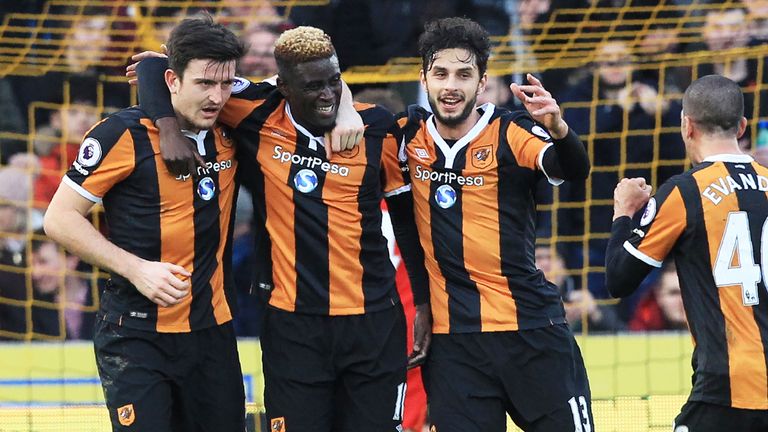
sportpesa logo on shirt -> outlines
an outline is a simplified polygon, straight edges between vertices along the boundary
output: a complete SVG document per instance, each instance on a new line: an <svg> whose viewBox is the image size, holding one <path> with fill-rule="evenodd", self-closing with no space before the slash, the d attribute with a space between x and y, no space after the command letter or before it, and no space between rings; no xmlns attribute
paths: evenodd
<svg viewBox="0 0 768 432"><path fill-rule="evenodd" d="M318 185L318 178L315 172L309 169L301 169L294 177L294 184L296 188L299 192L305 193L309 193L313 191Z"/></svg>
<svg viewBox="0 0 768 432"><path fill-rule="evenodd" d="M456 203L457 199L457 194L455 190L449 185L445 184L438 187L435 193L435 200L439 207L446 209L452 207Z"/></svg>
<svg viewBox="0 0 768 432"><path fill-rule="evenodd" d="M415 179L425 181L429 180L430 181L444 183L454 183L463 186L484 186L484 177L480 175L476 176L463 176L453 172L440 172L422 168L420 165L416 165L415 174Z"/></svg>
<svg viewBox="0 0 768 432"><path fill-rule="evenodd" d="M203 200L208 201L212 199L215 195L215 182L209 177L205 177L199 181L197 188L197 193Z"/></svg>
<svg viewBox="0 0 768 432"><path fill-rule="evenodd" d="M278 160L282 163L290 162L290 163L312 169L317 168L326 173L335 174L345 177L349 175L349 168L338 164L325 161L319 157L315 156L303 156L286 151L284 151L282 146L275 146L272 158Z"/></svg>

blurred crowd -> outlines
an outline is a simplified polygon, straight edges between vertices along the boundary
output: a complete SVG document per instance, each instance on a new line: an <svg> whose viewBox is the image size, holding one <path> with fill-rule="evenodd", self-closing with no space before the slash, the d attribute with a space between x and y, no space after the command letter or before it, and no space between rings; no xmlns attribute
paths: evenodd
<svg viewBox="0 0 768 432"><path fill-rule="evenodd" d="M536 261L549 280L560 287L573 328L591 332L670 330L686 328L674 264L666 263L636 295L618 304L608 299L601 270L611 221L613 187L621 177L644 176L654 187L688 167L679 130L680 92L696 77L717 72L730 78L743 87L751 126L768 115L765 55L748 55L750 47L768 46L768 0L748 0L718 8L719 2L688 0L331 0L329 6L273 6L268 2L212 2L205 8L230 25L250 47L239 66L239 74L256 80L277 73L272 51L280 32L298 25L313 25L331 34L343 70L353 66L380 65L396 57L416 56L416 40L426 21L445 16L468 16L511 45L507 49L518 57L532 56L533 50L560 43L556 36L572 32L577 23L595 61L579 67L542 66L533 70L560 103L567 123L580 134L592 157L593 172L587 183L564 186L554 191L543 184L538 192L548 208L540 212L538 235L552 245L537 248ZM0 78L0 258L0 339L28 338L89 339L102 278L88 266L47 240L41 231L41 216L64 173L77 154L81 139L92 125L114 110L136 102L133 92L120 76L130 54L143 50L157 50L179 18L199 12L198 8L164 5L164 1L115 2L116 6L78 7L57 12L43 0L4 3L0 14L45 12L77 17L45 26L38 38L67 39L57 57L60 65L41 76L9 75ZM258 336L262 301L250 294L249 261L253 248L249 194L241 193L237 208L233 265L241 292L239 335ZM379 104L397 113L411 103L424 103L415 75L412 83L352 85L356 100ZM477 101L516 109L507 85L521 81L521 75L490 75L487 90ZM761 161L768 162L768 148L751 141L759 134L749 129L740 142ZM696 26L699 38L682 37L687 26ZM625 23L647 22L641 33ZM675 61L694 54L702 59L694 62ZM580 8L581 14L557 12ZM30 19L29 27L42 24Z"/></svg>

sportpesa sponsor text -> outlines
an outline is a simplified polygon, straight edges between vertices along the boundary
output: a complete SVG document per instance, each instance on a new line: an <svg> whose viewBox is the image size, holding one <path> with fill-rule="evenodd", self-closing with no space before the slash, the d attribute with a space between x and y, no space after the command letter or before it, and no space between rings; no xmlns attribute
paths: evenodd
<svg viewBox="0 0 768 432"><path fill-rule="evenodd" d="M337 174L344 177L349 176L349 169L350 168L326 161L316 156L302 156L288 151L284 151L282 146L275 146L272 158L278 160L282 163L288 162L308 168L312 169L317 168L326 173Z"/></svg>
<svg viewBox="0 0 768 432"><path fill-rule="evenodd" d="M428 181L451 184L453 183L464 186L484 186L484 178L482 175L474 176L465 176L459 175L455 172L439 172L423 168L419 165L416 165L415 169L414 178L417 180Z"/></svg>

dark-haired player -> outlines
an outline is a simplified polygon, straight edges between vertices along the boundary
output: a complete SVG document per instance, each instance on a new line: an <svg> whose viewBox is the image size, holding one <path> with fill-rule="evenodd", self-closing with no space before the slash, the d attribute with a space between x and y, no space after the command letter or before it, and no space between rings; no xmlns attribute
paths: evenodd
<svg viewBox="0 0 768 432"><path fill-rule="evenodd" d="M449 18L430 22L418 42L423 64L421 81L426 90L432 113L414 106L399 120L404 136L404 152L410 172L416 218L430 280L431 306L434 323L431 350L425 367L430 419L436 432L501 432L506 430L506 412L524 431L570 431L589 432L593 431L589 386L580 351L565 320L564 310L557 288L534 266L535 185L544 176L555 186L565 180L585 180L591 168L583 145L562 119L558 105L537 79L528 75L529 85L512 85L512 90L529 112L508 112L488 104L476 107L476 96L484 90L490 43L487 32L471 19Z"/></svg>
<svg viewBox="0 0 768 432"><path fill-rule="evenodd" d="M134 106L120 111L94 126L85 137L75 162L64 178L45 214L45 233L77 256L113 274L102 296L94 340L98 370L114 431L170 432L175 431L243 431L245 427L244 389L232 321L234 286L227 264L231 259L229 246L232 205L235 193L235 151L222 129L215 124L220 111L230 96L237 62L245 50L234 34L207 16L183 20L173 31L168 42L170 65L162 85L171 90L171 105L188 140L192 140L209 169L196 179L177 177L166 169L159 151L159 132L145 112ZM107 240L85 218L94 204L100 202L104 206L110 234Z"/></svg>
<svg viewBox="0 0 768 432"><path fill-rule="evenodd" d="M265 382L265 404L271 430L297 432L363 431L392 432L401 428L407 357L404 317L395 286L395 275L381 228L380 199L386 198L401 251L411 272L424 265L413 217L409 182L399 166L395 121L390 113L372 105L355 105L366 126L364 139L354 148L327 157L323 135L334 127L342 98L342 81L335 50L328 36L317 28L299 27L281 34L274 51L279 71L276 84L238 81L234 95L225 107L219 120L232 127L239 154L240 176L254 192L254 208L265 232L257 236L259 259L256 283L272 288L261 337ZM145 79L157 76L141 61L139 94L143 105L155 104L156 93ZM427 288L426 274L422 267L412 285ZM427 289L416 298L425 303Z"/></svg>

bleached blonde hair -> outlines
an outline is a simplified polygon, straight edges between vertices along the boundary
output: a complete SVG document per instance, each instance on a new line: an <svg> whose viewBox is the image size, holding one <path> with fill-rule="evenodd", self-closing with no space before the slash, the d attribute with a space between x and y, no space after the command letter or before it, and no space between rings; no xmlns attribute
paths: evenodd
<svg viewBox="0 0 768 432"><path fill-rule="evenodd" d="M274 55L278 64L289 65L294 65L320 59L328 58L335 55L335 50L331 42L331 38L323 30L313 27L305 26L301 26L296 28L283 32L276 42L275 46Z"/></svg>

